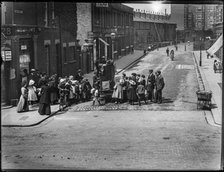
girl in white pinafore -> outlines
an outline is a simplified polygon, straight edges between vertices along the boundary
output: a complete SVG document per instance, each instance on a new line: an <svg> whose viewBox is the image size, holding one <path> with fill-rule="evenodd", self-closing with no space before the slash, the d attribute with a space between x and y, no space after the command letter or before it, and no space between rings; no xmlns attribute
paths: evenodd
<svg viewBox="0 0 224 172"><path fill-rule="evenodd" d="M28 91L28 101L30 105L34 105L32 104L38 100L37 98L36 91L36 87L34 85L35 81L34 80L30 80L29 82Z"/></svg>

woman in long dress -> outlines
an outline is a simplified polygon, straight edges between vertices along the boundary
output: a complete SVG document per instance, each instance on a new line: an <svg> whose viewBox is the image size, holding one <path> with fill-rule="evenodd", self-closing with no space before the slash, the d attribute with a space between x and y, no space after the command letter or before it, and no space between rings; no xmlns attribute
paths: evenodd
<svg viewBox="0 0 224 172"><path fill-rule="evenodd" d="M47 82L47 80L43 80L43 84L41 88L41 95L39 103L39 109L38 111L40 115L49 115L51 114L51 110L50 103L51 105L50 95L51 89Z"/></svg>
<svg viewBox="0 0 224 172"><path fill-rule="evenodd" d="M129 79L128 92L128 99L130 104L133 105L134 103L137 99L136 91L137 85L135 81L131 78L129 78L130 80Z"/></svg>
<svg viewBox="0 0 224 172"><path fill-rule="evenodd" d="M112 95L112 99L113 97L115 99L115 103L117 104L122 102L123 100L123 89L122 85L124 81L121 79L122 80L117 80L116 85L115 83L114 90Z"/></svg>
<svg viewBox="0 0 224 172"><path fill-rule="evenodd" d="M17 105L17 112L24 112L29 111L28 100L28 94L27 83L25 80L22 84L21 91L21 95L19 101Z"/></svg>

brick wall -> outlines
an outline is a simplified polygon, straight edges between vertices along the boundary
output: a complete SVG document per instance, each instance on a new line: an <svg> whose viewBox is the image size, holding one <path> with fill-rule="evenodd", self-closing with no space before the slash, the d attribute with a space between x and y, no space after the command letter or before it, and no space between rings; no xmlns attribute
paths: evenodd
<svg viewBox="0 0 224 172"><path fill-rule="evenodd" d="M92 22L91 7L91 3L77 3L77 34L77 39L81 40L80 41L80 45L83 45L85 41L83 40L87 39L87 33L90 31L92 31Z"/></svg>

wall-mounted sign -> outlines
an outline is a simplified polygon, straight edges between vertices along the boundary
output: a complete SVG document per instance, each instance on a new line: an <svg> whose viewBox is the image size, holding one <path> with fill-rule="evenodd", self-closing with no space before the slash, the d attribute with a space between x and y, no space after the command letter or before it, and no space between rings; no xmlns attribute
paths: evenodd
<svg viewBox="0 0 224 172"><path fill-rule="evenodd" d="M27 49L27 45L21 45L21 50L26 50Z"/></svg>
<svg viewBox="0 0 224 172"><path fill-rule="evenodd" d="M96 3L96 7L109 7L108 3Z"/></svg>
<svg viewBox="0 0 224 172"><path fill-rule="evenodd" d="M37 27L25 26L7 26L3 25L5 26L1 26L1 32L5 34L4 35L8 36L17 35L30 34L34 34L38 32L38 28Z"/></svg>
<svg viewBox="0 0 224 172"><path fill-rule="evenodd" d="M21 64L24 63L29 63L30 61L30 56L28 54L24 54L19 56L19 60Z"/></svg>
<svg viewBox="0 0 224 172"><path fill-rule="evenodd" d="M9 36L11 36L13 32L12 31L12 27L7 27L1 26L1 31L4 35Z"/></svg>
<svg viewBox="0 0 224 172"><path fill-rule="evenodd" d="M12 59L12 54L11 50L7 50L9 51L3 51L1 52L3 61L11 61Z"/></svg>
<svg viewBox="0 0 224 172"><path fill-rule="evenodd" d="M14 13L21 14L23 14L23 10L14 10Z"/></svg>

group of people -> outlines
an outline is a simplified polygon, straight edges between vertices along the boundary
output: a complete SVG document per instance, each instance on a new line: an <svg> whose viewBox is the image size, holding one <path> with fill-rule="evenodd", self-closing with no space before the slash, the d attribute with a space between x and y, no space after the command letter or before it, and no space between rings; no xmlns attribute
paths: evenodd
<svg viewBox="0 0 224 172"><path fill-rule="evenodd" d="M171 56L170 57L173 62L174 56L174 50L169 51L169 50L168 46L166 50L167 56ZM176 52L177 50L177 46L175 44Z"/></svg>
<svg viewBox="0 0 224 172"><path fill-rule="evenodd" d="M154 75L153 70L149 70L149 74L147 78L143 75L138 74L134 73L129 77L128 78L124 72L121 78L115 78L115 84L112 96L113 100L114 99L115 103L119 103L128 102L133 106L134 102L138 101L138 104L141 105L141 101L144 101L147 105L147 100L149 100L152 102L162 103L162 91L165 85L164 79L162 75L161 76L161 71L156 71Z"/></svg>
<svg viewBox="0 0 224 172"><path fill-rule="evenodd" d="M21 75L21 95L19 101L17 105L17 112L22 112L29 111L29 107L36 103L39 103L39 109L38 111L40 115L51 115L51 110L50 105L59 103L59 109L62 110L66 106L72 105L70 103L75 103L91 100L91 91L92 87L88 80L88 79L83 78L82 74L80 69L75 77L71 75L72 76L62 78L57 76L57 73L51 76L47 76L46 73L40 73L38 70L32 69L29 75L26 69L24 69Z"/></svg>
<svg viewBox="0 0 224 172"><path fill-rule="evenodd" d="M79 69L75 77L71 75L68 77L59 77L55 74L51 76L47 76L46 73L39 73L39 71L32 69L29 76L26 69L23 72L21 82L21 95L17 107L17 112L22 112L29 111L29 106L39 102L39 107L38 111L40 115L51 115L51 105L59 103L59 109L63 110L64 107L69 106L73 103L77 103L82 102L93 100L93 106L97 100L100 104L99 98L100 94L100 79L94 78L92 86L87 79L83 77ZM162 90L164 87L165 83L160 71L156 71L154 75L153 70L149 70L149 75L146 79L145 75L142 75L134 73L128 78L124 72L120 79L115 78L115 84L113 89L112 99L117 103L129 102L130 104L134 104L137 100L140 106L143 100L146 104L148 99L149 101L162 103ZM97 77L97 72L95 72L95 73Z"/></svg>

